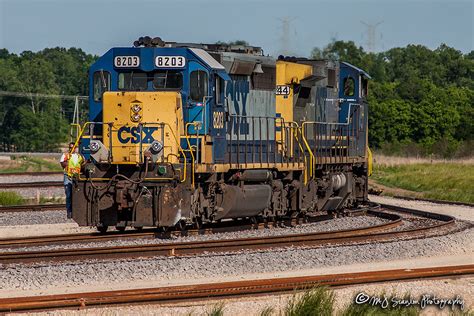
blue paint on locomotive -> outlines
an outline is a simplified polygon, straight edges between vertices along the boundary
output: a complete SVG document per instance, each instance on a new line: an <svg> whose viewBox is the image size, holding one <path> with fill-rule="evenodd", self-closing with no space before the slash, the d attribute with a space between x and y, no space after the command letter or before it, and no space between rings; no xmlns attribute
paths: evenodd
<svg viewBox="0 0 474 316"><path fill-rule="evenodd" d="M275 106L269 101L267 105L255 104L257 97L256 90L252 90L248 76L233 75L231 79L224 68L205 52L191 48L164 48L131 47L127 48L112 48L100 58L91 66L89 74L89 121L102 123L102 103L101 98L103 90L112 91L125 91L119 89L119 73L142 72L150 73L160 70L171 70L180 72L182 76L182 88L175 90L180 92L182 98L183 124L201 121L201 127L188 126L188 134L205 134L211 136L212 146L212 161L205 161L209 163L225 162L229 152L240 151L239 145L229 143L229 137L255 134L254 128L265 129L259 133L273 135L273 130L281 131L281 128L273 127L255 120L255 117L280 117L275 112ZM346 122L353 105L360 103L362 96L360 95L362 78L371 78L368 74L356 67L347 63L340 62L340 73L339 96L341 100L338 121L342 123ZM195 71L202 71L207 77L207 92L203 100L192 100L191 91L191 74ZM185 66L168 67L164 68L157 65L155 61L157 56L181 56L185 58ZM117 56L138 57L140 62L134 67L115 67L114 60ZM137 141L132 132L124 131L121 135L124 141ZM84 138L80 149L88 157L88 140ZM153 86L153 81L148 81L143 91L157 91ZM248 142L252 152L258 141L249 137ZM268 138L269 142L261 142L261 146L272 147L274 140ZM193 138L190 145L198 145L199 140ZM188 145L184 139L180 145L186 149ZM268 93L273 96L273 91L258 91L257 93ZM95 130L96 134L100 134L101 129L98 125ZM262 94L257 96L260 101ZM105 83L106 89L101 88Z"/></svg>
<svg viewBox="0 0 474 316"><path fill-rule="evenodd" d="M342 101L340 105L339 118L339 123L347 123L347 118L352 114L348 111L354 107L350 105L360 104L361 99L365 96L361 95L362 87L362 83L363 79L370 79L371 77L364 71L357 67L346 62L340 62L340 74L339 78L340 82L339 87L339 97Z"/></svg>
<svg viewBox="0 0 474 316"><path fill-rule="evenodd" d="M198 121L202 122L201 126L197 131L192 125L188 129L188 134L208 134L217 138L217 146L219 137L225 137L225 110L224 101L226 96L232 100L242 98L244 106L243 113L245 112L246 97L249 89L248 82L237 82L233 84L221 85L220 95L216 96L216 81L230 82L230 78L223 68L219 69L214 68L188 48L112 48L95 62L89 69L89 90L91 91L89 99L89 122L102 122L102 111L103 107L101 97L103 91L126 91L119 89L119 74L135 72L153 72L157 70L169 70L180 71L182 75L182 87L178 90L182 98L184 124ZM203 71L207 76L208 80L207 84L208 90L203 100L192 100L190 96L190 76L193 71ZM160 67L155 62L156 56L181 56L185 58L185 67ZM139 65L132 67L116 67L113 60L118 56L139 57ZM88 157L88 141L84 139L82 146L82 152ZM215 148L215 157L223 157L222 145ZM141 91L157 91L153 86L153 82L148 82L147 87ZM95 130L95 134L100 134L101 129L98 125ZM187 144L183 142L182 146L186 148ZM223 86L227 86L225 92ZM216 122L216 118L221 121ZM106 88L101 87L105 84Z"/></svg>

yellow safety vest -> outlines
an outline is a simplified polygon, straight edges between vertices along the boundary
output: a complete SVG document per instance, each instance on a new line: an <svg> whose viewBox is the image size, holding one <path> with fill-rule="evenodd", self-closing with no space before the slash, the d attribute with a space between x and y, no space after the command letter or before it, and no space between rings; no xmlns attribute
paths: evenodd
<svg viewBox="0 0 474 316"><path fill-rule="evenodd" d="M69 177L73 177L72 176L80 173L81 165L83 159L81 155L76 153L75 153L69 155L67 170L67 173Z"/></svg>

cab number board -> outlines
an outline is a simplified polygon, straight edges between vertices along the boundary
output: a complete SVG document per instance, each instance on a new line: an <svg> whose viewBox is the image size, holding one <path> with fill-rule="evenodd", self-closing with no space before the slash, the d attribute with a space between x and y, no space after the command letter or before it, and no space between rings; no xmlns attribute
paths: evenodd
<svg viewBox="0 0 474 316"><path fill-rule="evenodd" d="M114 66L118 68L137 67L140 65L140 57L138 56L116 56L114 59Z"/></svg>
<svg viewBox="0 0 474 316"><path fill-rule="evenodd" d="M161 68L177 68L185 67L186 63L186 61L185 57L181 56L156 56L155 61L155 66Z"/></svg>
<svg viewBox="0 0 474 316"><path fill-rule="evenodd" d="M286 85L278 85L276 89L276 95L289 95L290 93L290 86Z"/></svg>

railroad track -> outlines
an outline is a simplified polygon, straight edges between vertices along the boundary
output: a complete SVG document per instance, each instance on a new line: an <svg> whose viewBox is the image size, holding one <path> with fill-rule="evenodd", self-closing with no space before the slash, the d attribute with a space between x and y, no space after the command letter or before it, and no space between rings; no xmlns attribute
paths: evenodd
<svg viewBox="0 0 474 316"><path fill-rule="evenodd" d="M37 182L27 182L5 183L0 183L0 189L12 189L31 188L35 188L56 187L63 187L63 181L39 181Z"/></svg>
<svg viewBox="0 0 474 316"><path fill-rule="evenodd" d="M292 292L296 290L307 289L318 285L335 286L342 286L380 282L462 276L474 274L474 265L449 266L413 269L401 269L339 274L321 275L312 275L296 277L239 281L177 286L139 289L93 292L26 297L6 298L0 299L0 312L29 311L68 308L80 308L109 305L143 303L152 303L178 302L194 300L219 299L237 297Z"/></svg>
<svg viewBox="0 0 474 316"><path fill-rule="evenodd" d="M420 238L429 235L439 235L455 224L455 219L450 216L386 205L381 208L436 220L436 224L417 228L393 231L386 231L388 226L376 226L355 230L332 231L321 233L297 234L282 236L273 236L250 238L244 238L224 240L214 240L140 245L90 248L64 249L40 251L30 251L4 252L0 253L0 264L21 263L31 263L47 261L71 261L95 259L108 259L141 258L159 256L183 256L198 255L210 253L225 253L246 250L255 250L259 251L277 248L299 246L312 247L319 246L391 241L398 238ZM384 213L379 216L395 216L394 214L386 213L369 209L368 214L375 212ZM392 218L392 228L399 225L396 219Z"/></svg>
<svg viewBox="0 0 474 316"><path fill-rule="evenodd" d="M113 239L132 238L161 238L163 239L172 237L187 236L210 234L215 233L248 230L265 228L287 226L291 226L305 223L316 222L330 219L332 217L328 215L322 215L317 217L305 219L299 219L283 220L256 224L249 221L239 221L223 222L210 225L205 225L199 229L189 229L184 231L176 229L169 230L165 232L160 232L153 228L140 230L130 230L122 232L116 231L112 231L105 233L93 232L95 233L86 233L38 236L15 238L10 238L0 239L0 248L10 247L22 247L59 244L74 243L80 243L96 241L104 241ZM365 210L358 212L353 212L350 216L356 216L366 214Z"/></svg>
<svg viewBox="0 0 474 316"><path fill-rule="evenodd" d="M330 219L330 216L324 215L305 219L290 219L273 222L261 223L254 224L249 221L242 221L222 222L218 224L205 226L200 229L191 229L184 231L178 230L174 230L166 232L159 232L154 229L149 229L141 231L128 231L122 232L114 231L106 233L85 233L62 235L39 236L18 238L12 238L0 239L0 248L24 247L33 246L74 243L80 243L96 241L103 241L115 239L132 238L168 238L172 236L181 236L210 234L222 232L240 231L285 226L292 226L305 223L317 222ZM397 227L402 224L402 220L400 216L393 214L386 214L382 212L363 210L351 212L351 216L369 215L384 218L391 221L379 225L344 231L335 231L323 233L314 233L316 237L318 235L329 237L332 236L349 236L353 234L359 234L368 233L386 230Z"/></svg>
<svg viewBox="0 0 474 316"><path fill-rule="evenodd" d="M57 176L62 175L62 172L60 171L50 171L44 172L20 172L4 173L0 173L0 177L20 176L36 176L40 177L40 176L59 175Z"/></svg>
<svg viewBox="0 0 474 316"><path fill-rule="evenodd" d="M41 204L37 205L23 205L1 206L0 209L0 213L7 213L18 212L33 211L37 212L44 211L61 211L66 209L66 205L64 204Z"/></svg>

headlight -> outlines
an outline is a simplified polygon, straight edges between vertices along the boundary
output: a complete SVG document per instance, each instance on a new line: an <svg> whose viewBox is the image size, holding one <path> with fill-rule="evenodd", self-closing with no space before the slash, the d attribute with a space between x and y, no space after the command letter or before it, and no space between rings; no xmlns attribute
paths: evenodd
<svg viewBox="0 0 474 316"><path fill-rule="evenodd" d="M133 122L137 122L141 120L141 115L139 114L133 114L131 117L131 119Z"/></svg>
<svg viewBox="0 0 474 316"><path fill-rule="evenodd" d="M133 112L136 113L140 112L141 108L142 107L138 104L134 104L131 109L132 109Z"/></svg>
<svg viewBox="0 0 474 316"><path fill-rule="evenodd" d="M163 145L158 141L153 141L150 147L150 152L155 155L159 153L163 148Z"/></svg>
<svg viewBox="0 0 474 316"><path fill-rule="evenodd" d="M89 146L91 152L94 153L98 152L100 148L100 144L98 142L94 141L92 141Z"/></svg>

